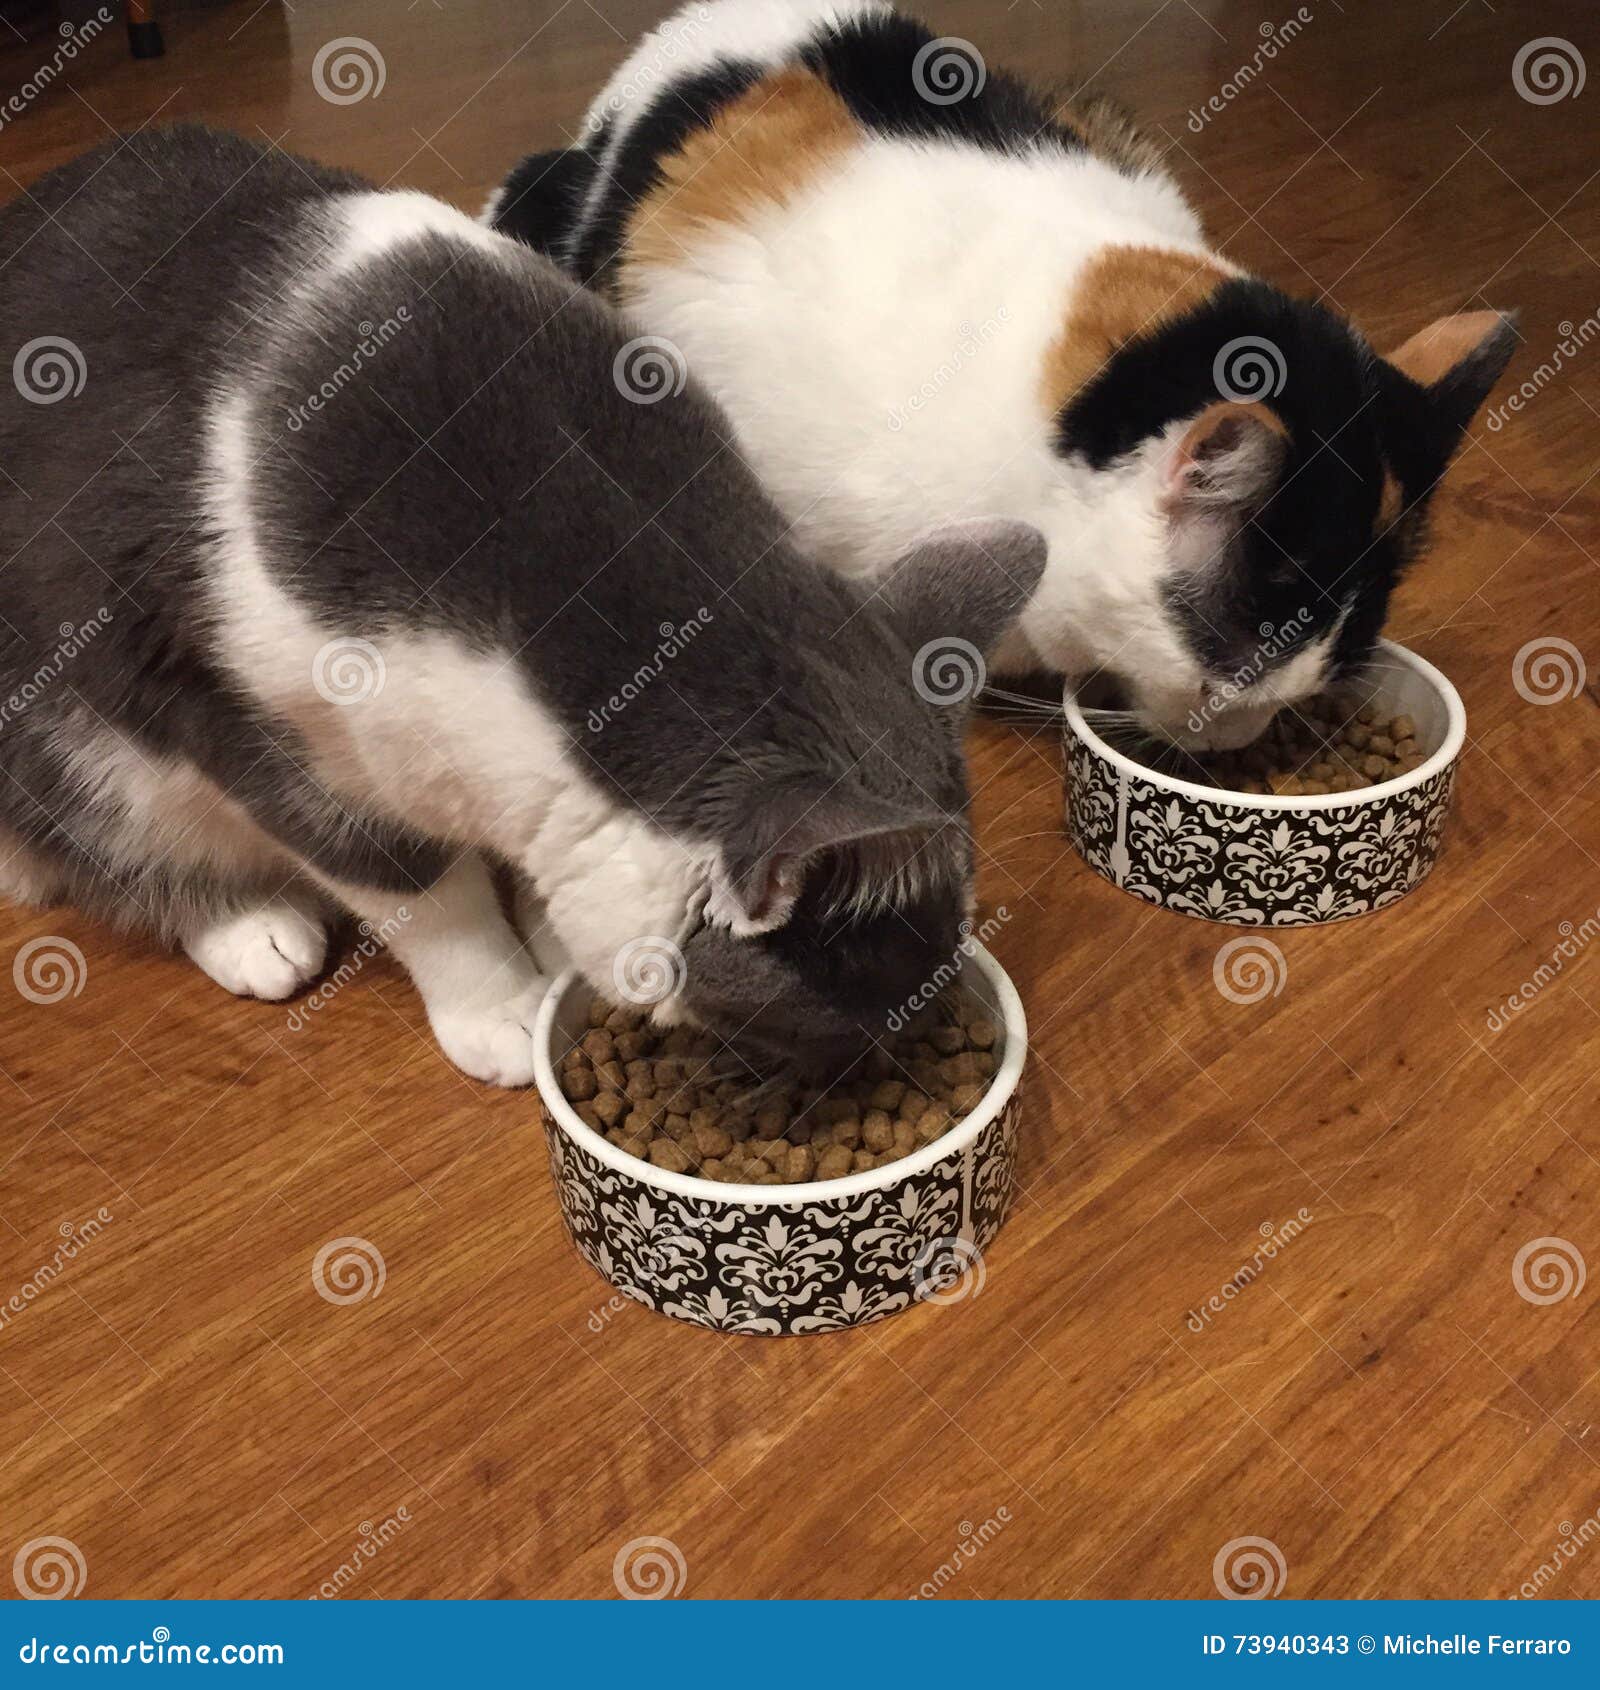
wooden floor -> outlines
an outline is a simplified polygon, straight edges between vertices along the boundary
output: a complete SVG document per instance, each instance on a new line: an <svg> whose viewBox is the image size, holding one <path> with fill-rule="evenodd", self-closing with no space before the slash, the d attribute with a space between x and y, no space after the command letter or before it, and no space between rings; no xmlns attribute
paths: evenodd
<svg viewBox="0 0 1600 1690"><path fill-rule="evenodd" d="M1159 124L1230 257L1347 309L1381 346L1462 304L1520 308L1525 341L1509 379L1540 383L1521 414L1473 436L1439 503L1437 552L1400 599L1393 629L1456 679L1471 733L1448 850L1425 890L1372 922L1280 936L1289 969L1281 996L1242 1007L1213 989L1212 958L1229 932L1152 910L1092 877L1064 843L1055 738L990 722L974 733L986 904L1013 911L995 946L1023 992L1036 1032L1017 1199L978 1294L855 1334L782 1341L713 1337L622 1304L569 1249L559 1224L531 1102L461 1080L434 1049L410 985L380 957L302 1032L277 1007L231 1001L188 965L63 912L0 911L0 1565L37 1537L66 1537L82 1554L90 1596L307 1596L358 1562L349 1596L611 1596L618 1551L646 1536L677 1546L689 1596L891 1596L1211 1596L1217 1555L1243 1537L1276 1545L1292 1596L1509 1595L1600 1507L1600 944L1585 942L1600 903L1600 720L1594 685L1555 705L1529 704L1513 686L1513 658L1532 639L1569 640L1600 671L1600 338L1536 379L1569 331L1588 341L1600 290L1600 22L1588 0L1310 7L1313 21L1210 121L1189 118L1257 50L1262 6L1223 0L926 0L935 24L1034 74L1090 78ZM317 6L238 3L168 17L166 59L134 64L110 34L0 137L8 193L119 125L201 116L474 208L510 159L569 134L626 38L665 9L641 0L330 0ZM312 58L336 35L375 43L387 73L380 97L334 106L313 91ZM86 959L81 994L35 1006L10 989L13 955L42 935L71 941ZM373 1241L387 1270L379 1297L336 1307L310 1281L318 1249L349 1234ZM1534 104L1512 84L1518 47L1550 34L1588 54L1586 94ZM1592 1281L1574 1296L1531 1302L1512 1283L1518 1249L1541 1238ZM1219 1314L1193 1317L1301 1210L1312 1220ZM1569 936L1560 973L1499 1033L1489 1017ZM1600 1543L1563 1562L1552 1595L1600 1596ZM9 89L37 58L0 52ZM51 1273L68 1227L85 1240Z"/></svg>

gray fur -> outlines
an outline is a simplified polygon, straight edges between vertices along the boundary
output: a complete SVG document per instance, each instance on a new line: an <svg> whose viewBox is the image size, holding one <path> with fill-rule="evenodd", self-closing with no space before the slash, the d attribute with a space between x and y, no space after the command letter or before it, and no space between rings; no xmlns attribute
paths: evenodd
<svg viewBox="0 0 1600 1690"><path fill-rule="evenodd" d="M999 526L981 546L940 544L882 601L793 555L783 522L727 440L721 413L693 384L657 405L630 403L611 374L633 331L526 249L486 255L442 238L420 239L332 287L308 287L325 256L328 196L366 188L353 177L226 135L185 127L116 142L54 173L0 213L0 315L8 357L35 335L63 336L79 348L88 376L78 396L38 405L0 382L0 701L49 663L65 627L110 612L102 632L0 730L0 825L84 905L174 933L259 891L241 871L152 859L116 873L96 853L104 817L73 762L95 725L113 727L153 760L200 768L286 851L334 878L393 890L427 886L472 840L418 836L399 801L380 809L322 784L294 728L240 690L203 607L216 539L204 519L201 449L209 407L223 388L250 394L251 510L277 584L321 621L357 637L439 632L472 652L512 652L594 783L677 839L718 850L763 887L774 864L829 852L833 872L808 874L791 921L750 940L701 931L706 1012L733 1024L766 1017L773 994L839 1029L900 1000L954 945L971 886L960 711L924 702L912 685L913 652L945 616L993 634L1037 582L1043 551L1031 529ZM637 704L609 716L606 703L662 639L704 607L713 614ZM404 307L407 327L321 409L304 410L339 356ZM887 875L875 848L887 816L906 837ZM877 877L894 895L865 914L861 881Z"/></svg>

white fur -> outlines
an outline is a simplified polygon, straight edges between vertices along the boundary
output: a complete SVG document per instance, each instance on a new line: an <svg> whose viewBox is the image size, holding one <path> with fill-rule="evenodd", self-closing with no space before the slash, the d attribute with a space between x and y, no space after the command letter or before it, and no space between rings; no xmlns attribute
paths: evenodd
<svg viewBox="0 0 1600 1690"><path fill-rule="evenodd" d="M0 894L15 902L33 906L43 907L55 902L62 890L61 877L49 864L9 832L0 830Z"/></svg>
<svg viewBox="0 0 1600 1690"><path fill-rule="evenodd" d="M1051 542L1047 572L1018 629L992 657L996 672L1046 665L1075 676L1102 665L1154 680L1148 702L1165 699L1162 723L1173 733L1213 686L1162 605L1162 584L1173 571L1173 531L1162 509L1172 441L1153 441L1130 462L1102 472L1063 460L1052 445L1056 420L1041 384L1047 350L1060 334L1085 267L1110 244L1147 245L1188 254L1235 273L1207 247L1197 218L1174 182L1157 172L1130 176L1089 153L1008 155L954 143L869 138L792 200L731 228L705 229L673 262L624 270L625 305L682 349L692 370L729 411L742 446L789 519L803 549L851 575L883 571L931 525L981 515L1031 521ZM591 122L620 101L617 138L658 91L647 72L673 38L696 67L730 54L775 66L825 17L872 8L807 0L718 0L684 8L639 44L590 110Z"/></svg>
<svg viewBox="0 0 1600 1690"><path fill-rule="evenodd" d="M241 807L188 760L155 756L106 723L83 721L72 735L62 734L68 776L86 794L85 812L97 817L94 835L77 841L113 879L123 883L149 861L156 860L211 870L226 878L260 878L293 873L293 859L255 823Z"/></svg>
<svg viewBox="0 0 1600 1690"><path fill-rule="evenodd" d="M644 936L679 939L709 881L710 863L601 793L569 754L567 736L532 695L511 655L474 652L444 634L394 633L325 623L283 592L263 558L252 505L251 398L247 386L219 392L209 411L204 499L217 541L209 580L216 653L248 695L301 733L322 786L460 849L454 869L425 893L399 898L307 873L386 938L412 975L444 1051L465 1071L495 1084L524 1085L532 1076L531 1020L546 984L532 955L505 920L479 852L490 849L518 864L542 900L548 929L541 954L567 954L596 982L606 981L624 944ZM310 296L347 268L427 231L475 245L502 243L463 217L414 195L363 195L346 202L347 228L329 268L308 286ZM189 947L198 962L230 988L272 997L285 980L271 958L277 910L260 913L251 932L202 933ZM327 686L329 652L357 652L372 682L358 700L341 703ZM669 999L656 1013L674 1020L682 1007ZM147 777L114 764L134 789ZM196 771L182 770L168 778L199 781Z"/></svg>
<svg viewBox="0 0 1600 1690"><path fill-rule="evenodd" d="M258 554L249 508L246 401L234 395L213 413L210 511L226 538L213 570L213 614L219 626L219 650L245 688L303 734L324 783L438 838L495 850L517 862L534 881L567 952L585 968L609 959L624 939L643 933L677 933L690 893L705 880L706 864L631 811L614 805L569 756L567 736L528 690L510 654L482 655L444 634L370 634L320 624L280 590ZM333 704L315 686L319 652L361 638L376 649L383 684L357 703Z"/></svg>
<svg viewBox="0 0 1600 1690"><path fill-rule="evenodd" d="M1060 332L1083 268L1109 243L1142 241L1205 256L1193 219L1169 185L1149 177L1131 181L1093 157L1013 159L975 149L873 140L791 206L710 236L678 265L629 270L629 302L651 326L681 344L692 368L729 409L740 438L807 550L851 574L874 574L903 553L931 523L994 515L1033 521L1051 541L1051 565L1001 666L1039 659L1073 673L1144 638L1159 644L1161 661L1185 661L1181 641L1145 627L1167 559L1165 526L1154 520L1155 464L1107 474L1064 463L1051 444L1055 420L1041 386L1045 351Z"/></svg>
<svg viewBox="0 0 1600 1690"><path fill-rule="evenodd" d="M430 234L461 242L488 253L503 252L506 240L463 212L427 194L413 190L386 190L354 193L336 197L333 212L340 226L331 264L334 273L350 270L401 245Z"/></svg>
<svg viewBox="0 0 1600 1690"><path fill-rule="evenodd" d="M153 755L107 724L84 722L61 742L70 747L65 772L86 794L82 814L93 818L92 831L74 841L121 891L126 915L138 919L146 906L141 876L151 862L210 870L221 881L262 886L257 905L218 917L210 910L176 913L177 938L202 971L234 994L273 1000L285 999L313 979L326 954L326 920L321 901L301 878L295 857L265 833L229 795L187 760Z"/></svg>
<svg viewBox="0 0 1600 1690"><path fill-rule="evenodd" d="M201 926L185 938L184 949L206 974L232 993L278 1002L291 996L319 973L326 956L326 929L320 904L309 892L298 891L269 897L256 909Z"/></svg>
<svg viewBox="0 0 1600 1690"><path fill-rule="evenodd" d="M601 170L586 199L582 221L586 221L599 198L608 171L632 125L671 84L729 57L762 65L776 65L798 43L824 22L835 22L857 14L887 9L887 0L692 0L643 37L592 103L585 122L585 135L593 135L604 118L611 118L611 128L600 156Z"/></svg>

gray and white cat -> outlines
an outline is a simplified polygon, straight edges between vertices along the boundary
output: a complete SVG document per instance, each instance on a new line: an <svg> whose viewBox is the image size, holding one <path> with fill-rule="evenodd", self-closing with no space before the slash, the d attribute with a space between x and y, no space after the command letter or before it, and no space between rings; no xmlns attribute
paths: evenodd
<svg viewBox="0 0 1600 1690"><path fill-rule="evenodd" d="M547 939L608 991L640 944L676 947L658 1018L698 1020L755 1053L818 1054L876 1024L955 948L972 893L960 712L928 701L913 683L913 654L938 635L987 645L1011 625L1042 569L1042 540L1022 524L947 531L917 548L873 595L795 556L784 523L728 442L721 414L694 386L644 405L613 374L629 354L629 328L525 247L418 193L393 192L228 135L184 127L117 142L52 173L0 213L0 326L16 380L0 386L0 889L33 902L61 898L166 935L230 991L274 999L291 995L323 967L330 914L343 907L382 933L415 980L442 1048L467 1073L509 1086L529 1081L542 969L502 914L488 864L515 864L542 899Z"/></svg>

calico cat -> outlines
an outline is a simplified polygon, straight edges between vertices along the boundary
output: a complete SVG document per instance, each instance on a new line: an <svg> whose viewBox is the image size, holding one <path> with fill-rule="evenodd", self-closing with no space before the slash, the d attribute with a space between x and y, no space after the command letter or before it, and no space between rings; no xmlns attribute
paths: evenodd
<svg viewBox="0 0 1600 1690"><path fill-rule="evenodd" d="M1105 100L1054 102L878 0L694 0L641 42L593 105L580 146L524 160L485 210L486 221L537 246L670 339L731 415L741 444L808 551L852 575L870 575L932 516L1003 514L1036 523L1051 543L1044 581L995 667L1115 676L1146 729L1192 749L1247 743L1279 708L1357 669L1373 650L1398 573L1422 546L1429 497L1515 344L1512 320L1490 311L1444 317L1383 358L1337 313L1247 275L1215 253L1157 149Z"/></svg>
<svg viewBox="0 0 1600 1690"><path fill-rule="evenodd" d="M165 934L232 992L282 999L322 968L330 912L343 907L381 934L414 978L442 1048L467 1073L509 1086L529 1081L541 970L501 913L486 859L511 863L535 883L552 946L613 995L642 944L658 975L657 1019L700 1021L753 1053L822 1060L875 1026L955 949L972 894L960 713L929 702L913 683L913 653L936 635L988 641L1013 620L1043 564L1043 540L1022 525L997 523L935 534L870 595L804 560L696 386L644 405L614 373L630 347L628 326L535 254L421 193L376 191L358 178L225 134L182 128L122 139L52 173L0 213L0 319L16 380L0 385L0 698L0 888L33 901L60 897Z"/></svg>

